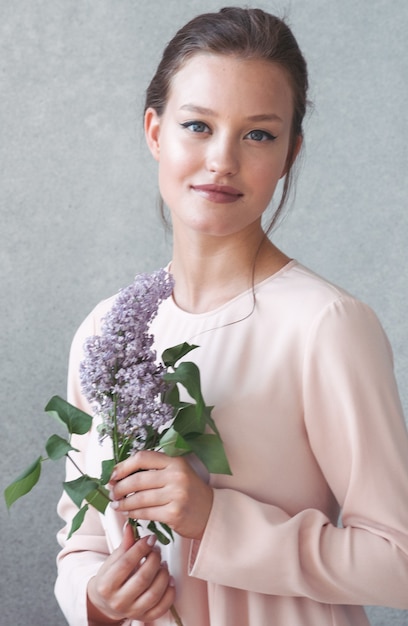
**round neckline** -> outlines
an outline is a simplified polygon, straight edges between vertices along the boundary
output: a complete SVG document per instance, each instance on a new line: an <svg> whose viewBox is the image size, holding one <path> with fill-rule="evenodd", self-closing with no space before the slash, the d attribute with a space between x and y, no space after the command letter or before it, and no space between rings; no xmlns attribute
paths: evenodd
<svg viewBox="0 0 408 626"><path fill-rule="evenodd" d="M179 307L172 296L167 301L177 314L193 319L197 319L211 317L216 315L227 309L236 302L245 298L250 294L252 299L253 288L249 288L229 300L220 306L205 312L197 313L187 311ZM294 259L290 259L283 267L258 283L254 287L255 294L267 284L273 281L293 268L293 267L299 263ZM167 272L170 266L170 262L166 267Z"/></svg>

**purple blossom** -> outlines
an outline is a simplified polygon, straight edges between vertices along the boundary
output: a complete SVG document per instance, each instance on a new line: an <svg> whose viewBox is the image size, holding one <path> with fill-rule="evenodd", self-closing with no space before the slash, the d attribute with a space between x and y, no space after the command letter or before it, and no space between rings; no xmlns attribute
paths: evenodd
<svg viewBox="0 0 408 626"><path fill-rule="evenodd" d="M152 430L159 432L172 417L173 411L172 407L162 402L161 398L167 387L162 377L166 370L163 365L157 362L157 356L153 347L153 338L149 331L150 324L156 315L161 302L171 295L174 283L172 278L164 269L151 274L139 274L131 285L120 291L111 309L103 319L101 334L89 337L84 344L85 357L80 366L80 375L83 394L102 418L101 435L113 437L115 428L120 442L131 439L133 451L145 448L146 438Z"/></svg>

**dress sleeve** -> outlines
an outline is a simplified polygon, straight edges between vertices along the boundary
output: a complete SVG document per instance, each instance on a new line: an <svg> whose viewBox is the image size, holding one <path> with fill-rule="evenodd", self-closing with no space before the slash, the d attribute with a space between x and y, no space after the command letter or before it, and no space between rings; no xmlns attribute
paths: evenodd
<svg viewBox="0 0 408 626"><path fill-rule="evenodd" d="M78 509L64 491L58 505L58 513L66 524L57 535L58 542L62 548L57 557L58 574L55 587L55 592L58 603L68 622L72 626L88 626L86 603L87 599L87 585L90 578L96 574L109 552L106 537L97 510L89 506L84 522L80 528L71 538L67 539L72 520ZM92 414L92 409L81 394L79 376L79 364L82 357L82 348L85 338L95 333L92 314L84 322L76 333L71 347L69 364L68 385L68 401L87 413ZM73 458L80 468L85 468L85 454L89 435L73 435L71 444L80 451L71 453ZM66 480L72 480L78 477L79 473L71 462L67 460L66 469Z"/></svg>
<svg viewBox="0 0 408 626"><path fill-rule="evenodd" d="M341 297L323 310L309 332L304 357L302 392L307 440L326 480L342 510L342 525L335 526L322 511L310 508L290 517L282 508L254 500L245 494L229 489L215 489L213 508L202 540L191 545L190 574L214 583L271 595L306 597L322 603L394 606L401 609L408 609L408 439L393 371L392 355L388 341L376 317L369 307L351 298Z"/></svg>

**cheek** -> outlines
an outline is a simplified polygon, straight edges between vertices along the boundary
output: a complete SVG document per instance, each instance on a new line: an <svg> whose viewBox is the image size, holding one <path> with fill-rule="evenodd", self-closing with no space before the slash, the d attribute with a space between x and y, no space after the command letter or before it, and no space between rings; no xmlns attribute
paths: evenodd
<svg viewBox="0 0 408 626"><path fill-rule="evenodd" d="M267 197L272 196L278 183L282 171L285 164L281 164L279 159L279 163L275 161L263 164L260 168L259 166L254 169L252 179L255 187L260 195Z"/></svg>
<svg viewBox="0 0 408 626"><path fill-rule="evenodd" d="M182 145L174 143L172 147L161 154L159 162L161 171L163 176L171 175L173 177L181 178L193 170L193 164L198 160L194 157L194 153L185 149Z"/></svg>
<svg viewBox="0 0 408 626"><path fill-rule="evenodd" d="M160 192L164 200L167 205L173 205L174 202L178 202L181 194L190 180L191 169L191 161L182 150L176 148L170 153L162 153L159 161L158 180Z"/></svg>

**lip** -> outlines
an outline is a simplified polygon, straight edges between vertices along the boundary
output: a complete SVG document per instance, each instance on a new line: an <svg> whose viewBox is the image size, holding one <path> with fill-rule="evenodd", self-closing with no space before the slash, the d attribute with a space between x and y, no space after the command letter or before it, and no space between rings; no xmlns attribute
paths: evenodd
<svg viewBox="0 0 408 626"><path fill-rule="evenodd" d="M231 186L226 185L208 184L204 184L202 185L192 185L192 189L201 196L212 202L219 203L231 203L235 202L243 196L243 193Z"/></svg>

